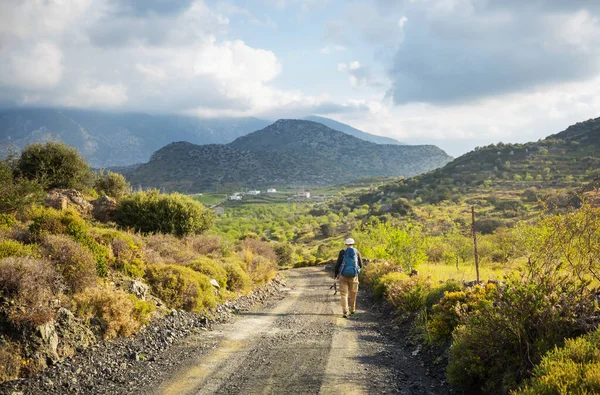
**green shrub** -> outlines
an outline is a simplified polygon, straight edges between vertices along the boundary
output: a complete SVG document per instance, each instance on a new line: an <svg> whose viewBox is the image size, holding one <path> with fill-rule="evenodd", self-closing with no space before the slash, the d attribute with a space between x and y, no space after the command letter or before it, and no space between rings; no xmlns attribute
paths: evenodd
<svg viewBox="0 0 600 395"><path fill-rule="evenodd" d="M12 212L18 211L33 203L41 202L44 196L44 192L43 188L37 181L33 181L19 177L13 174L13 169L10 160L0 160L0 216ZM8 225L5 221L10 218L5 216L4 219L0 218L0 227Z"/></svg>
<svg viewBox="0 0 600 395"><path fill-rule="evenodd" d="M49 208L35 207L30 210L30 215L33 221L29 228L31 240L39 240L45 235L59 235L61 234L70 236L80 244L87 248L94 256L96 263L96 271L99 276L106 276L108 269L108 262L110 259L110 253L108 249L95 241L89 234L87 226L85 222L75 210L65 210L59 211Z"/></svg>
<svg viewBox="0 0 600 395"><path fill-rule="evenodd" d="M131 185L127 181L123 175L109 171L105 172L101 170L95 182L94 187L99 194L104 194L119 200L131 191Z"/></svg>
<svg viewBox="0 0 600 395"><path fill-rule="evenodd" d="M572 394L577 395L596 394L600 393L600 331L596 330L584 336L567 340L564 347L554 349L545 355L539 365L534 368L532 379L520 390L513 393L517 395L553 395Z"/></svg>
<svg viewBox="0 0 600 395"><path fill-rule="evenodd" d="M249 275L244 268L244 262L237 259L227 259L224 263L224 267L227 273L227 289L235 292L239 292L243 294L250 292L252 288L252 280Z"/></svg>
<svg viewBox="0 0 600 395"><path fill-rule="evenodd" d="M187 266L195 271L206 275L211 279L215 279L224 290L227 286L227 272L218 261L212 259L207 257L203 257L194 261Z"/></svg>
<svg viewBox="0 0 600 395"><path fill-rule="evenodd" d="M144 276L146 266L145 261L145 255L140 245L141 241L136 242L131 234L111 229L99 229L95 228L90 230L90 235L107 249L106 254L110 248L114 257L113 264L114 268L123 273L135 278L140 278Z"/></svg>
<svg viewBox="0 0 600 395"><path fill-rule="evenodd" d="M177 265L151 265L146 272L146 278L154 294L167 303L170 308L181 309L192 312L200 312L206 309L216 306L216 300L212 286L208 277L189 268Z"/></svg>
<svg viewBox="0 0 600 395"><path fill-rule="evenodd" d="M150 322L152 313L155 311L156 307L153 302L142 300L133 295L128 294L129 299L133 302L134 306L133 307L133 315L136 321L140 322L142 324L147 324Z"/></svg>
<svg viewBox="0 0 600 395"><path fill-rule="evenodd" d="M94 257L90 251L69 237L62 235L45 235L41 242L44 253L56 266L58 270L62 275L66 283L69 290L73 293L80 292L87 288L95 285L97 280L96 263Z"/></svg>
<svg viewBox="0 0 600 395"><path fill-rule="evenodd" d="M289 266L293 264L293 249L291 245L287 243L280 243L275 245L274 250L277 256L277 262L278 266L282 267Z"/></svg>
<svg viewBox="0 0 600 395"><path fill-rule="evenodd" d="M5 240L0 242L0 259L12 256L15 257L24 257L28 256L35 257L39 255L36 246L32 245L26 245L14 240Z"/></svg>
<svg viewBox="0 0 600 395"><path fill-rule="evenodd" d="M137 319L139 316L134 302L126 292L108 287L95 287L86 289L82 292L74 295L77 315L91 322L96 322L99 326L99 330L104 339L109 339L119 336L128 336L134 333L138 330L142 322Z"/></svg>
<svg viewBox="0 0 600 395"><path fill-rule="evenodd" d="M77 232L86 227L85 222L75 210L70 209L59 211L51 208L39 207L32 207L28 214L33 222L29 228L31 240L40 240L44 235L51 234L55 235L60 234L68 234L71 232Z"/></svg>
<svg viewBox="0 0 600 395"><path fill-rule="evenodd" d="M386 288L386 299L391 305L404 312L415 313L421 311L425 306L425 299L431 286L430 281L419 276L413 276L397 281L393 281Z"/></svg>
<svg viewBox="0 0 600 395"><path fill-rule="evenodd" d="M528 376L535 365L539 363L543 354L557 346L561 346L566 338L578 336L591 326L593 318L597 312L597 305L588 287L589 283L577 279L557 268L548 268L544 273L524 273L522 278L509 279L505 288L498 292L491 303L484 304L466 316L463 325L458 326L453 333L454 340L450 350L450 360L447 372L449 380L454 386L470 391L479 390L489 393L500 394L516 388Z"/></svg>
<svg viewBox="0 0 600 395"><path fill-rule="evenodd" d="M76 149L59 142L48 142L46 143L36 143L28 145L23 151L18 162L18 170L20 175L30 180L35 180L48 189L57 188L74 189L82 189L91 184L93 175L85 160L79 154Z"/></svg>
<svg viewBox="0 0 600 395"><path fill-rule="evenodd" d="M118 205L115 213L118 225L131 228L143 233L161 233L172 234L180 237L192 234L199 234L209 229L213 221L212 211L206 210L202 204L186 196L177 193L169 195L160 194L158 191L139 192L121 200Z"/></svg>
<svg viewBox="0 0 600 395"><path fill-rule="evenodd" d="M461 285L457 282L453 280L449 280L437 285L432 285L429 291L425 297L425 307L429 313L431 311L434 305L438 304L447 292L455 292L461 290Z"/></svg>
<svg viewBox="0 0 600 395"><path fill-rule="evenodd" d="M13 215L9 214L0 214L0 228L9 228L15 225L17 222L16 218Z"/></svg>
<svg viewBox="0 0 600 395"><path fill-rule="evenodd" d="M445 290L444 295L439 302L431 307L431 311L427 325L427 330L432 339L435 341L447 340L451 338L452 333L459 324L462 317L475 310L481 308L481 304L488 302L492 299L496 291L496 286L492 284L488 284L484 286L477 285L472 288L468 288L464 290Z"/></svg>
<svg viewBox="0 0 600 395"><path fill-rule="evenodd" d="M397 282L407 281L410 277L404 273L400 272L388 272L375 280L373 287L373 294L376 298L380 299L387 295L387 291L391 286L393 284Z"/></svg>
<svg viewBox="0 0 600 395"><path fill-rule="evenodd" d="M402 272L402 268L398 265L383 261L374 261L376 262L371 262L362 269L360 275L360 282L368 286L374 287L380 278L386 274L392 272Z"/></svg>

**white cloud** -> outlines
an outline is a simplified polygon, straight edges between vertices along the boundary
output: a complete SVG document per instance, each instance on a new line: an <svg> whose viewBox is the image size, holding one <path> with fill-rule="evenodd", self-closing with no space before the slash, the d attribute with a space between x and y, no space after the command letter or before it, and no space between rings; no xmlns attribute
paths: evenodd
<svg viewBox="0 0 600 395"><path fill-rule="evenodd" d="M347 64L345 63L339 63L337 67L338 71L342 72L348 75L349 81L352 87L357 88L361 87L365 87L373 82L372 74L370 69L366 67L361 65L359 61L352 61Z"/></svg>
<svg viewBox="0 0 600 395"><path fill-rule="evenodd" d="M56 86L60 82L63 70L62 61L62 53L58 47L50 42L40 42L29 48L4 48L0 50L0 59L6 59L3 57L7 56L7 61L0 63L0 85L22 89L28 91L47 90Z"/></svg>
<svg viewBox="0 0 600 395"><path fill-rule="evenodd" d="M84 82L79 84L75 91L63 98L60 98L58 103L70 107L82 107L105 108L116 108L125 104L128 100L127 91L127 87L122 84L96 84Z"/></svg>
<svg viewBox="0 0 600 395"><path fill-rule="evenodd" d="M11 1L0 4L1 21L8 22L7 14L15 20L0 27L0 41L15 41L16 45L3 47L0 53L0 100L11 101L16 104L57 105L77 107L206 114L226 113L247 114L266 113L280 107L290 111L293 107L309 108L327 103L328 98L308 96L299 91L281 91L269 85L282 73L282 64L272 51L251 47L241 40L224 39L222 35L229 22L227 16L210 9L204 1L196 0L171 12L159 13L134 9L140 4L133 2L125 8L122 3L103 0L94 2L69 0L48 2L40 0ZM26 20L32 30L18 28Z"/></svg>
<svg viewBox="0 0 600 395"><path fill-rule="evenodd" d="M591 81L561 84L548 88L540 88L525 94L509 94L461 105L447 106L420 103L416 104L396 105L387 100L379 102L382 107L379 111L367 111L341 114L335 118L368 132L392 137L401 141L413 144L435 144L446 150L450 155L458 156L478 146L499 142L510 143L534 141L562 131L572 124L598 116L600 105L600 77Z"/></svg>

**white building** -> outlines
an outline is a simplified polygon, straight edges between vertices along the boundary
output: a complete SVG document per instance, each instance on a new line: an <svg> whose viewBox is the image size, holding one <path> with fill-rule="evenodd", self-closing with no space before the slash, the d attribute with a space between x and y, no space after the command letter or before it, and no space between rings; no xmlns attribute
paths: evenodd
<svg viewBox="0 0 600 395"><path fill-rule="evenodd" d="M229 196L228 195L228 200L234 201L235 200L242 200L242 196L237 194Z"/></svg>
<svg viewBox="0 0 600 395"><path fill-rule="evenodd" d="M267 193L277 193L277 190L274 188L268 188L267 191Z"/></svg>
<svg viewBox="0 0 600 395"><path fill-rule="evenodd" d="M296 197L301 198L303 198L310 199L311 195L310 192L299 192L296 196Z"/></svg>
<svg viewBox="0 0 600 395"><path fill-rule="evenodd" d="M247 194L250 195L258 195L262 192L258 190L250 190L252 191L248 191Z"/></svg>

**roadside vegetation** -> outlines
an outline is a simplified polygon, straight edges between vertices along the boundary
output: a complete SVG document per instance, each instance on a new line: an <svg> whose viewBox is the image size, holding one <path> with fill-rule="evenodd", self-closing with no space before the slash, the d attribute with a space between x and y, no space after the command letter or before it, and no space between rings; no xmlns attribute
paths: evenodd
<svg viewBox="0 0 600 395"><path fill-rule="evenodd" d="M109 172L94 174L76 151L60 143L47 143L28 146L21 155L0 162L0 321L0 381L30 375L96 341L134 334L143 326L174 309L210 315L217 304L251 292L254 287L268 282L275 277L279 257L272 243L250 238L235 241L216 235L207 234L213 223L213 214L199 203L183 195L167 195L154 191L132 193L129 184L121 175ZM102 222L94 218L88 206L104 194L116 199L112 222ZM77 189L70 195L81 196L83 201L73 201L62 195L58 203L45 200L47 192L56 188ZM73 317L68 327L63 326L64 317Z"/></svg>

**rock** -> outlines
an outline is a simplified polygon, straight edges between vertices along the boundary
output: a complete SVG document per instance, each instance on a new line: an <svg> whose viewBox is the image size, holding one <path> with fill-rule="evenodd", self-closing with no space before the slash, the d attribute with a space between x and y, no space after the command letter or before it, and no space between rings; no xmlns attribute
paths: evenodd
<svg viewBox="0 0 600 395"><path fill-rule="evenodd" d="M143 283L139 281L135 280L136 281L130 281L128 284L128 291L136 296L141 300L145 300L149 289L149 287Z"/></svg>
<svg viewBox="0 0 600 395"><path fill-rule="evenodd" d="M57 352L58 342L58 335L53 321L41 325L37 327L40 336L42 341L42 346L38 349L38 353L44 354L46 356L53 362L60 360Z"/></svg>
<svg viewBox="0 0 600 395"><path fill-rule="evenodd" d="M114 221L117 204L116 200L107 196L103 196L98 199L92 202L93 208L92 214L95 219L101 222L109 222Z"/></svg>
<svg viewBox="0 0 600 395"><path fill-rule="evenodd" d="M218 289L220 289L220 286L216 279L211 279L210 281L211 285L214 285L212 286Z"/></svg>
<svg viewBox="0 0 600 395"><path fill-rule="evenodd" d="M48 194L45 199L47 205L58 210L64 210L68 208L73 208L86 217L91 214L93 207L85 198L81 192L73 189L53 189Z"/></svg>

